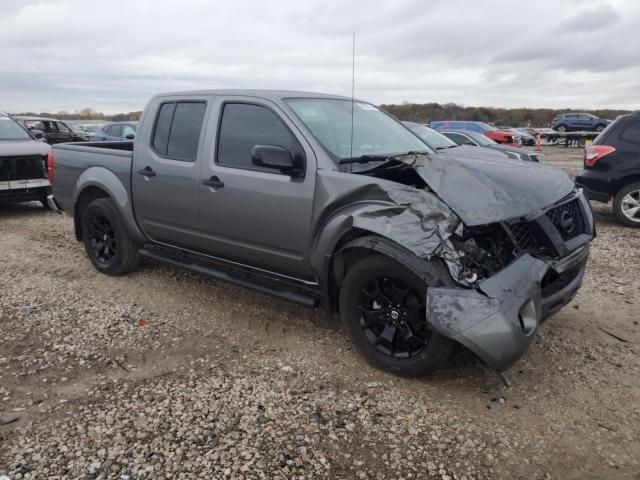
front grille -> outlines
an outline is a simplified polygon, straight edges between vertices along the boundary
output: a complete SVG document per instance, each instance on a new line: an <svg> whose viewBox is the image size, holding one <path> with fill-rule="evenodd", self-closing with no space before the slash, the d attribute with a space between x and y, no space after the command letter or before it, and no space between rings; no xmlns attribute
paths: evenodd
<svg viewBox="0 0 640 480"><path fill-rule="evenodd" d="M528 222L523 221L515 224L511 225L511 231L518 247L523 250L528 250L537 249L539 246L539 244L532 232L530 226Z"/></svg>
<svg viewBox="0 0 640 480"><path fill-rule="evenodd" d="M46 170L44 161L42 156L37 155L23 156L0 157L0 182L37 179L46 178Z"/></svg>
<svg viewBox="0 0 640 480"><path fill-rule="evenodd" d="M577 198L571 201L558 206L549 210L545 214L557 230L563 240L567 241L583 233L585 229L582 212Z"/></svg>

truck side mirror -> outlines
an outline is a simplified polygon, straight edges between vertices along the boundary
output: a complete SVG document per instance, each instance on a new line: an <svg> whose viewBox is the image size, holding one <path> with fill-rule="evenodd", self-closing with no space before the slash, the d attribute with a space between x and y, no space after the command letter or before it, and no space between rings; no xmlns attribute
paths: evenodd
<svg viewBox="0 0 640 480"><path fill-rule="evenodd" d="M272 145L255 145L252 150L252 163L257 166L277 170L285 174L296 176L302 173L303 169L301 164L302 162L298 155L294 158L289 150L280 146Z"/></svg>
<svg viewBox="0 0 640 480"><path fill-rule="evenodd" d="M36 129L32 127L32 128L29 129L30 133L37 139L40 140L44 139L44 132L38 129Z"/></svg>
<svg viewBox="0 0 640 480"><path fill-rule="evenodd" d="M133 140L135 138L135 134L131 133L127 134L125 138L129 140Z"/></svg>

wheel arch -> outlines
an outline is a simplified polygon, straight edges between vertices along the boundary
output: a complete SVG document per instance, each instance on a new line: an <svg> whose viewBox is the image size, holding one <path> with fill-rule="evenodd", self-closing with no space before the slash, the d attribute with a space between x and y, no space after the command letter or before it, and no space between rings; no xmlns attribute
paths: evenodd
<svg viewBox="0 0 640 480"><path fill-rule="evenodd" d="M331 313L339 311L338 302L342 283L348 272L354 265L367 256L374 254L383 255L390 258L403 266L430 285L443 284L450 286L455 284L451 278L448 270L443 262L437 259L429 260L421 258L392 240L373 232L357 229L352 229L344 234L336 244L330 260L326 274L324 278L327 289L327 305Z"/></svg>
<svg viewBox="0 0 640 480"><path fill-rule="evenodd" d="M640 183L640 172L634 174L622 177L623 178L618 179L613 182L614 188L614 192L612 196L615 198L619 191L625 187L631 184L636 183Z"/></svg>
<svg viewBox="0 0 640 480"><path fill-rule="evenodd" d="M129 235L139 243L145 243L146 239L136 224L129 192L118 177L112 172L102 167L93 167L84 171L77 180L73 198L75 235L77 240L82 240L81 224L83 209L97 198L108 198L112 200Z"/></svg>

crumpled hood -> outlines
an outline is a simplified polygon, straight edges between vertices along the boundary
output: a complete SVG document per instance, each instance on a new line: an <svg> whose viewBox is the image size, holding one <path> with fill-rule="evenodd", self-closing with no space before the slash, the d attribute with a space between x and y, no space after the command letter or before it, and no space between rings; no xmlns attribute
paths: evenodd
<svg viewBox="0 0 640 480"><path fill-rule="evenodd" d="M486 158L461 156L455 152L444 152L436 154L408 157L406 163L412 163L416 171L433 191L469 226L480 225L513 219L534 213L543 209L562 199L573 191L575 185L564 172L541 164L488 156Z"/></svg>
<svg viewBox="0 0 640 480"><path fill-rule="evenodd" d="M43 142L34 140L28 140L22 141L10 140L8 141L0 141L0 157L15 156L42 155L42 156L47 155L51 147L47 144Z"/></svg>

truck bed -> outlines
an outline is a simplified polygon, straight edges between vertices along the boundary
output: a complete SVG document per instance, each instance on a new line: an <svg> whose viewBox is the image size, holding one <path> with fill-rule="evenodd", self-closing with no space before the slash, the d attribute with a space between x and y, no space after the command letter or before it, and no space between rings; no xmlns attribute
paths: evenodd
<svg viewBox="0 0 640 480"><path fill-rule="evenodd" d="M76 186L81 175L87 180L99 170L107 170L117 177L125 187L127 196L130 196L131 174L131 167L133 156L134 142L129 140L124 142L89 142L58 144L53 146L55 160L53 190L56 200L63 210L72 213L73 209L74 197L77 193Z"/></svg>

